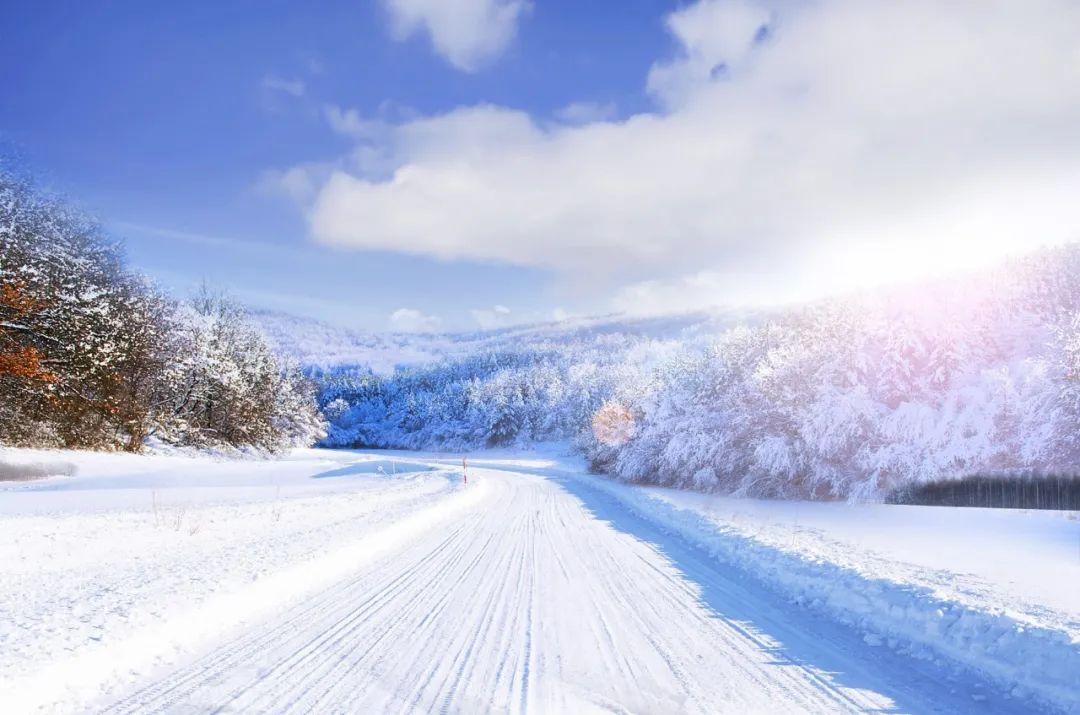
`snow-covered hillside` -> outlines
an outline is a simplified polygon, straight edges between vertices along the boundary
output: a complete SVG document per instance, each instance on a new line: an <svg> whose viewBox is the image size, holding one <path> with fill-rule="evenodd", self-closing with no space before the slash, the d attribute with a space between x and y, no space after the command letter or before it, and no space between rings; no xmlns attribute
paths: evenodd
<svg viewBox="0 0 1080 715"><path fill-rule="evenodd" d="M259 327L278 353L303 365L324 368L347 366L367 367L378 373L391 373L396 366L415 366L478 353L502 351L507 349L596 340L608 336L619 335L642 339L671 340L695 340L719 334L735 325L757 323L765 313L748 311L717 311L653 317L604 316L570 318L563 321L470 332L444 333L402 333L368 332L346 328L277 311L251 310L248 317Z"/></svg>
<svg viewBox="0 0 1080 715"><path fill-rule="evenodd" d="M596 319L462 335L369 337L333 332L329 345L319 348L323 327L293 340L278 339L279 348L309 362L335 363L348 352L339 345L361 345L360 365L308 366L320 386L319 404L330 423L327 447L468 448L574 439L596 469L627 481L749 496L875 500L915 482L1021 470L1070 474L1080 470L1080 380L1080 246L1073 245L1020 257L983 272L830 299L767 315L725 313L633 319Z"/></svg>

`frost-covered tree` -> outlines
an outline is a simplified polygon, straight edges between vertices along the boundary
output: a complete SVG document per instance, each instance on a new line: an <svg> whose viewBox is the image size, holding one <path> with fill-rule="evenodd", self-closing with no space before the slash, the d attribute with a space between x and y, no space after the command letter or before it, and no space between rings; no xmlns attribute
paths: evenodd
<svg viewBox="0 0 1080 715"><path fill-rule="evenodd" d="M201 296L190 306L179 306L125 267L122 253L93 220L63 201L45 194L18 173L0 167L0 441L15 444L139 450L151 435L186 444L252 445L272 450L321 438L323 424L315 406L312 386L297 369L283 367L239 310L224 301Z"/></svg>
<svg viewBox="0 0 1080 715"><path fill-rule="evenodd" d="M3 353L22 357L20 371L5 371L2 396L7 438L13 441L91 447L120 442L134 449L132 436L144 432L149 415L143 408L153 390L153 378L165 358L159 338L166 329L164 302L140 279L124 269L120 251L89 218L60 201L37 192L28 181L8 170L0 173L0 285L4 298L1 308Z"/></svg>
<svg viewBox="0 0 1080 715"><path fill-rule="evenodd" d="M168 424L160 431L163 438L206 446L225 445L249 445L271 450L311 443L325 435L322 419L316 408L312 384L295 366L283 366L258 331L246 319L242 308L227 298L204 288L187 304L176 311L176 360L170 367L172 405Z"/></svg>
<svg viewBox="0 0 1080 715"><path fill-rule="evenodd" d="M379 376L364 368L344 367L313 372L320 385L320 404L331 423L324 445L333 446L416 448L473 448L572 438L587 427L594 413L622 379L637 371L626 368L626 362L635 360L622 349L610 350L610 341L578 340L556 345L546 343L474 354L432 365L399 368L391 375Z"/></svg>
<svg viewBox="0 0 1080 715"><path fill-rule="evenodd" d="M910 482L1020 469L1075 471L1080 465L1080 319L1076 318L1080 296L1080 246L1070 246L1018 259L997 269L952 282L938 281L907 288L825 301L782 315L757 326L726 332L704 351L690 345L653 373L653 386L619 402L636 417L633 437L616 446L594 438L580 442L595 467L627 480L756 496L819 498L878 498L893 488Z"/></svg>
<svg viewBox="0 0 1080 715"><path fill-rule="evenodd" d="M773 315L765 320L668 341L614 330L565 334L555 339L530 338L429 364L400 367L388 375L357 367L318 371L320 402L331 424L324 445L464 449L568 438L584 452L593 468L629 481L751 496L871 500L905 484L977 473L1023 470L1074 470L1080 467L1080 304L1080 246L1034 253L983 273L830 299Z"/></svg>

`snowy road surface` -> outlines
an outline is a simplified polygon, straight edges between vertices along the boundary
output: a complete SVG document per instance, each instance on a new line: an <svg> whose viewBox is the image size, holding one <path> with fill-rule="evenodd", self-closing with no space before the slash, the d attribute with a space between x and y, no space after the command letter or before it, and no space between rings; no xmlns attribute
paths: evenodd
<svg viewBox="0 0 1080 715"><path fill-rule="evenodd" d="M687 712L1022 712L1024 706L973 680L869 644L851 630L814 617L628 511L612 497L572 477L493 462L483 469L470 469L469 489L476 497L451 520L415 535L282 613L269 616L173 668L159 672L107 706L110 712L591 712L678 713Z"/></svg>

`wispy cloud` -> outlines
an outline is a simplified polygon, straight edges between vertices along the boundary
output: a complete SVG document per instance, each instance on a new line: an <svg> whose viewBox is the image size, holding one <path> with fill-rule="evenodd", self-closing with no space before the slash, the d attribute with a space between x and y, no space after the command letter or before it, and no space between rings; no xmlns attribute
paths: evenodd
<svg viewBox="0 0 1080 715"><path fill-rule="evenodd" d="M306 83L300 79L287 79L271 74L263 77L260 83L261 88L269 92L282 93L298 98L304 96L306 92Z"/></svg>
<svg viewBox="0 0 1080 715"><path fill-rule="evenodd" d="M221 236L184 231L131 222L118 221L109 223L110 230L122 236L134 233L153 236L186 243L197 246L264 255L271 254L292 258L309 257L313 254L310 248L299 248Z"/></svg>
<svg viewBox="0 0 1080 715"><path fill-rule="evenodd" d="M309 205L316 195L321 184L338 166L334 163L311 162L281 170L269 169L261 172L253 187L255 192L267 197L285 197L301 207Z"/></svg>
<svg viewBox="0 0 1080 715"><path fill-rule="evenodd" d="M344 136L360 140L366 140L377 139L386 135L391 128L384 120L367 118L354 109L345 109L333 104L326 104L323 108L323 115L327 123L333 131Z"/></svg>

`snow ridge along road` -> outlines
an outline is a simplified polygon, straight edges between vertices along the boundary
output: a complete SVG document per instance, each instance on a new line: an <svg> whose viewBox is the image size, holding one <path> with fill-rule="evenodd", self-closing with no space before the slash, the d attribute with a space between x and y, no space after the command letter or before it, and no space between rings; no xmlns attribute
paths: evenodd
<svg viewBox="0 0 1080 715"><path fill-rule="evenodd" d="M852 629L813 616L626 508L618 499L582 480L491 461L483 468L470 467L468 489L478 495L449 522L414 535L286 611L264 619L170 672L159 673L105 708L114 713L173 712L638 712L1023 712L1025 706L975 679L869 645Z"/></svg>

